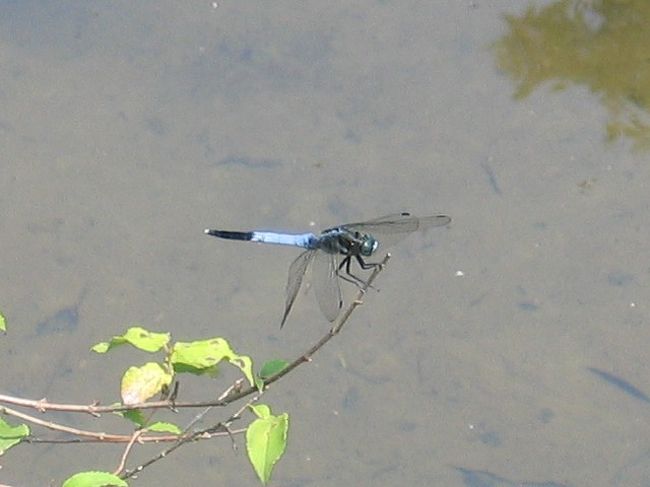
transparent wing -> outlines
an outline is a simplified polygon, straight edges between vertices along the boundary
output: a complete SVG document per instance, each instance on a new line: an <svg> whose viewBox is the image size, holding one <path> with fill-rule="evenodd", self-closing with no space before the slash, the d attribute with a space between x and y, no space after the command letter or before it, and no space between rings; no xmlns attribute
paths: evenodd
<svg viewBox="0 0 650 487"><path fill-rule="evenodd" d="M306 271L317 250L308 250L301 253L290 265L286 290L286 299L285 308L280 327L282 328L289 314L301 286Z"/></svg>
<svg viewBox="0 0 650 487"><path fill-rule="evenodd" d="M452 219L445 215L437 215L425 217L416 217L408 213L397 213L380 217L369 221L342 225L342 227L368 234L377 235L408 233L429 228L447 225Z"/></svg>
<svg viewBox="0 0 650 487"><path fill-rule="evenodd" d="M323 251L317 251L312 268L312 282L314 289L321 311L330 322L334 321L337 317L342 306L342 301L341 294L337 272L337 262L334 254L327 253Z"/></svg>
<svg viewBox="0 0 650 487"><path fill-rule="evenodd" d="M385 248L394 244L411 233L420 230L447 225L452 219L445 215L437 215L419 218L407 213L397 213L364 222L354 223L342 225L341 227L365 234L369 234L378 239L381 248Z"/></svg>

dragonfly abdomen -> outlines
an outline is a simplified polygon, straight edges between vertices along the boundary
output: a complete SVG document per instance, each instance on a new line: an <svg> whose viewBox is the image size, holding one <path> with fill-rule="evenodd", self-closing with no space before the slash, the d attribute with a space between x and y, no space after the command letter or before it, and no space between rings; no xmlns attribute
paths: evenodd
<svg viewBox="0 0 650 487"><path fill-rule="evenodd" d="M319 240L313 233L297 234L282 233L276 232L254 231L245 232L210 229L206 229L205 233L212 236L225 239L257 242L300 247L308 249L314 249L318 248Z"/></svg>
<svg viewBox="0 0 650 487"><path fill-rule="evenodd" d="M254 231L250 239L251 241L282 245L287 245L311 249L317 248L318 239L313 233L299 234L288 234L272 232L264 232Z"/></svg>
<svg viewBox="0 0 650 487"><path fill-rule="evenodd" d="M239 240L244 241L249 241L253 239L254 232L227 231L222 230L206 229L205 233L209 235L225 239Z"/></svg>

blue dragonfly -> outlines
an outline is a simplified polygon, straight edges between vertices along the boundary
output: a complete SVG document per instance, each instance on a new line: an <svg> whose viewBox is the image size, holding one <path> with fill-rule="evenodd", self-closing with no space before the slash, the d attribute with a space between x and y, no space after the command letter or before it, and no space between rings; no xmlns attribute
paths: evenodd
<svg viewBox="0 0 650 487"><path fill-rule="evenodd" d="M235 231L207 229L203 232L209 235L224 239L257 242L298 247L305 249L290 265L286 291L285 308L280 327L284 325L296 299L306 271L312 262L312 281L320 308L326 318L331 322L337 318L343 304L339 282L339 277L360 287L366 283L363 279L353 274L351 268L353 260L364 270L372 269L382 264L367 262L363 259L371 256L381 247L389 246L412 232L447 225L452 220L448 216L438 215L419 218L404 212L385 216L364 222L344 224L324 230L318 235L311 233L296 234L267 231Z"/></svg>

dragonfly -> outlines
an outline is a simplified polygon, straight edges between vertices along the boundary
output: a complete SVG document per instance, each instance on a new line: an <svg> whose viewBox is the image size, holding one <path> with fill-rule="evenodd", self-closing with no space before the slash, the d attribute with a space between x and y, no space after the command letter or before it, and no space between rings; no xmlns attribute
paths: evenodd
<svg viewBox="0 0 650 487"><path fill-rule="evenodd" d="M286 291L286 301L280 328L284 326L295 301L307 270L311 264L312 282L320 309L329 322L335 321L343 305L339 279L350 282L361 288L367 283L364 279L354 274L351 267L354 261L363 270L373 269L382 264L365 261L382 248L390 246L409 234L419 230L443 226L450 224L451 218L445 215L437 215L419 218L406 212L387 215L363 222L344 224L323 230L319 235L312 233L297 234L269 231L236 231L212 229L203 230L205 234L224 239L298 247L305 249L290 265Z"/></svg>

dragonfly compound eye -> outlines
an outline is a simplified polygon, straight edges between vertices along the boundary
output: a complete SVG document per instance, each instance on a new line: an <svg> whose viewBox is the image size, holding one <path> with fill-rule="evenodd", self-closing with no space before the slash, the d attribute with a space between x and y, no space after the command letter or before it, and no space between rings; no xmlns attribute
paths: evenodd
<svg viewBox="0 0 650 487"><path fill-rule="evenodd" d="M377 240L371 237L366 237L363 241L360 248L360 254L366 257L371 256L377 248L379 244Z"/></svg>

